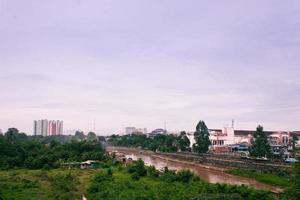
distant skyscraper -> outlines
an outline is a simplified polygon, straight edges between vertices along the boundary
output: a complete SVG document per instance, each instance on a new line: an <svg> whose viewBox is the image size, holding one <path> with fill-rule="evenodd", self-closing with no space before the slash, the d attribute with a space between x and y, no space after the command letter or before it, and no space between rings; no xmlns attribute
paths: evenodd
<svg viewBox="0 0 300 200"><path fill-rule="evenodd" d="M147 128L141 128L131 127L127 127L125 128L125 132L127 135L130 134L135 133L139 133L146 134L147 132Z"/></svg>
<svg viewBox="0 0 300 200"><path fill-rule="evenodd" d="M42 135L44 136L48 136L48 120L42 120Z"/></svg>
<svg viewBox="0 0 300 200"><path fill-rule="evenodd" d="M131 134L136 131L136 128L134 127L127 127L125 128L125 132L128 136L128 134Z"/></svg>
<svg viewBox="0 0 300 200"><path fill-rule="evenodd" d="M56 120L58 121L52 120L49 121L45 119L44 120L40 120L36 121L36 119L33 123L34 136L35 135L47 136L58 135L62 135L63 133L63 121Z"/></svg>
<svg viewBox="0 0 300 200"><path fill-rule="evenodd" d="M53 121L49 121L48 130L48 132L50 136L55 135L62 135L63 133L63 121L59 121L58 119L57 121L51 120Z"/></svg>
<svg viewBox="0 0 300 200"><path fill-rule="evenodd" d="M34 121L34 135L36 135L47 136L48 132L48 120L44 119L45 120L40 120Z"/></svg>

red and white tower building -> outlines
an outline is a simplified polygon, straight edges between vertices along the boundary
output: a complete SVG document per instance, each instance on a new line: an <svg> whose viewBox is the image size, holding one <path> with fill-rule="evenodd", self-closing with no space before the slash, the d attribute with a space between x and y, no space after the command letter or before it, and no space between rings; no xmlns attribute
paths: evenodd
<svg viewBox="0 0 300 200"><path fill-rule="evenodd" d="M42 120L34 121L34 135L49 136L62 135L63 133L63 121L57 120L47 120L46 119Z"/></svg>

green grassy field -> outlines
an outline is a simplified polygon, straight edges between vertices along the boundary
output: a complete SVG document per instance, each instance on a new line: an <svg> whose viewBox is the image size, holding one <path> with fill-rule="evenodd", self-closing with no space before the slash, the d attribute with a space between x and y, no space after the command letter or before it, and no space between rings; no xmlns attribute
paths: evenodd
<svg viewBox="0 0 300 200"><path fill-rule="evenodd" d="M85 170L75 169L69 170L65 169L43 170L32 170L23 169L19 170L14 170L0 171L0 195L3 199L8 200L18 200L20 199L25 200L40 199L38 200L67 199L80 199L81 195L85 193L90 184L91 180L95 174L99 173L100 170Z"/></svg>
<svg viewBox="0 0 300 200"><path fill-rule="evenodd" d="M285 188L289 186L290 186L290 177L287 175L282 175L267 173L261 173L253 171L247 170L236 169L232 170L226 171L227 173L239 176L241 176L255 179L256 180L263 183L275 186L277 186Z"/></svg>

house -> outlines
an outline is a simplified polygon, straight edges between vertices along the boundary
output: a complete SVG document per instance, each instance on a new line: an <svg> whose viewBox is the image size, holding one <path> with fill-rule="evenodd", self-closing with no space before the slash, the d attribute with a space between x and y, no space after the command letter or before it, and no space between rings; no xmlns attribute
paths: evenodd
<svg viewBox="0 0 300 200"><path fill-rule="evenodd" d="M88 161L82 162L80 163L80 167L81 169L85 169L96 168L98 163L97 161L89 160Z"/></svg>

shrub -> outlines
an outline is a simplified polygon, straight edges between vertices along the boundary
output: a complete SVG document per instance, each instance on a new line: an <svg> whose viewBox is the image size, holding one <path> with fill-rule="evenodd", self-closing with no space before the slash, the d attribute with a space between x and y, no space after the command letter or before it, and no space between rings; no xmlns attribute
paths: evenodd
<svg viewBox="0 0 300 200"><path fill-rule="evenodd" d="M133 164L128 167L128 171L130 174L135 173L136 173L140 176L145 176L147 175L147 171L145 167L144 163L140 158L139 160L134 162Z"/></svg>
<svg viewBox="0 0 300 200"><path fill-rule="evenodd" d="M135 172L131 174L131 178L136 181L138 181L140 178L139 174L136 172Z"/></svg>

